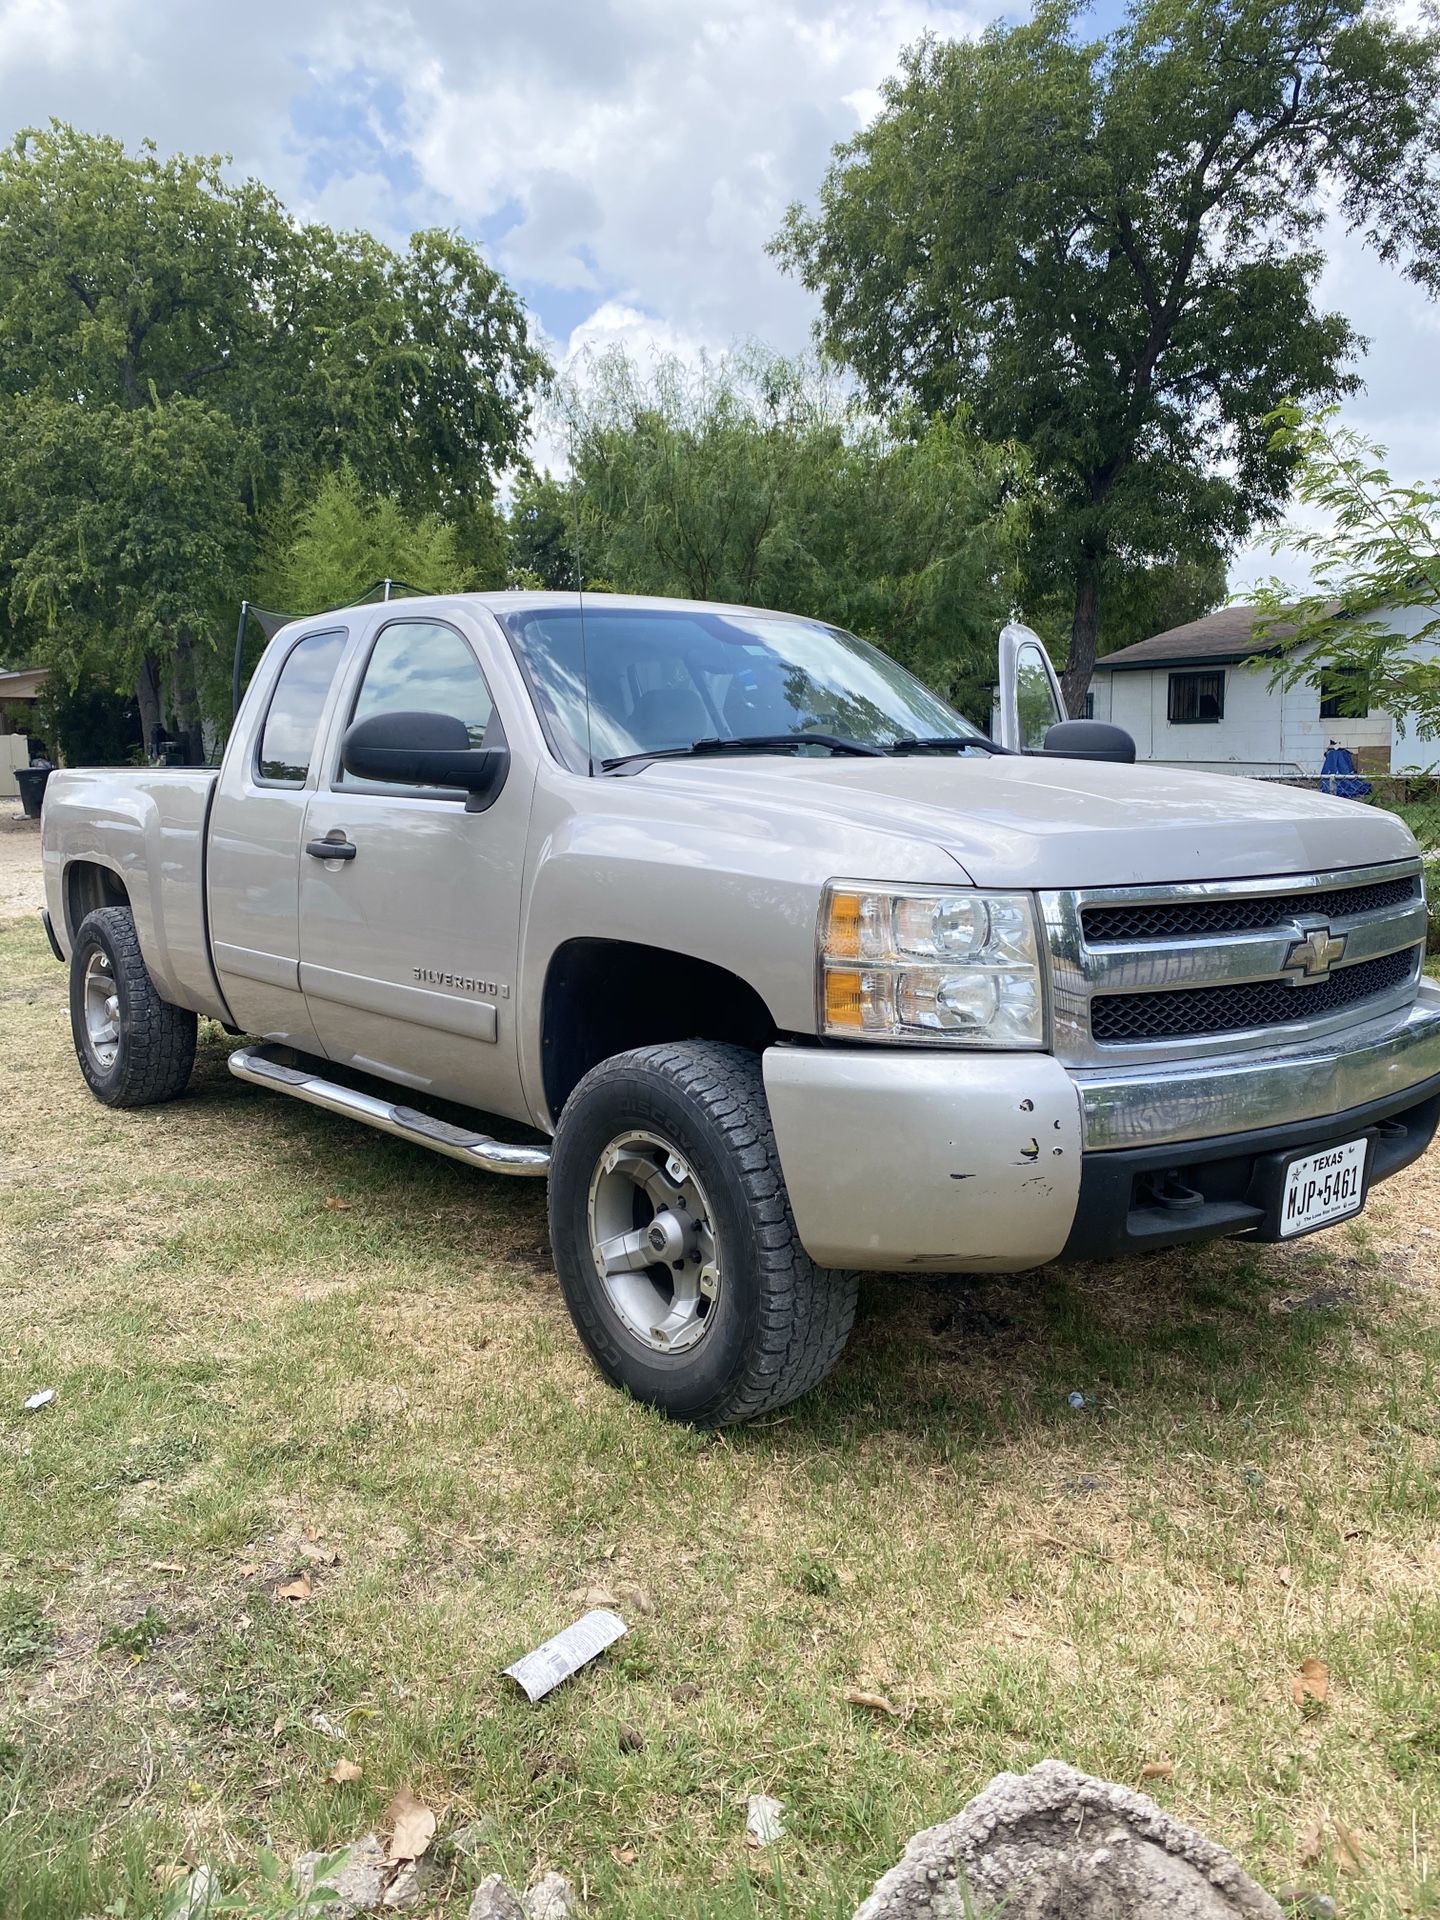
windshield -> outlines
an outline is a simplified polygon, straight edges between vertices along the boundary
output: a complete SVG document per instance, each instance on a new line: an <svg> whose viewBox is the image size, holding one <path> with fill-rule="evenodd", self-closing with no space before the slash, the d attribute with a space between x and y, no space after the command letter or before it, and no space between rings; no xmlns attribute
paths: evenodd
<svg viewBox="0 0 1440 1920"><path fill-rule="evenodd" d="M500 616L520 653L548 730L562 758L578 772L587 769L587 744L594 763L686 747L698 740L740 740L815 732L882 749L910 739L977 740L983 737L897 663L853 635L820 623L774 614L606 605L604 600L585 602L583 633L579 605L534 608ZM585 690L588 669L590 704L587 728Z"/></svg>

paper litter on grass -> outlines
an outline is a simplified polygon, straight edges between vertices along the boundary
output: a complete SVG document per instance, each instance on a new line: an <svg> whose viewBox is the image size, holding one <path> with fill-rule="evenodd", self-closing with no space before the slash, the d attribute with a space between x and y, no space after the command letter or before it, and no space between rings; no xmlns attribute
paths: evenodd
<svg viewBox="0 0 1440 1920"><path fill-rule="evenodd" d="M626 1624L609 1609L595 1609L505 1669L505 1674L515 1680L533 1703L561 1684L627 1632Z"/></svg>

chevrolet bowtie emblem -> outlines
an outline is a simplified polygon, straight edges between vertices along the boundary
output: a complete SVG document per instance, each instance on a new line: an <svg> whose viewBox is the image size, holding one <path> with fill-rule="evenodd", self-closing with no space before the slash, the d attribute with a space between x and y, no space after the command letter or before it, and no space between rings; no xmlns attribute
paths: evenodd
<svg viewBox="0 0 1440 1920"><path fill-rule="evenodd" d="M1296 973L1296 985L1309 984L1328 977L1330 970L1343 956L1346 944L1345 936L1333 934L1327 925L1311 928L1306 935L1291 946L1284 963L1284 971Z"/></svg>

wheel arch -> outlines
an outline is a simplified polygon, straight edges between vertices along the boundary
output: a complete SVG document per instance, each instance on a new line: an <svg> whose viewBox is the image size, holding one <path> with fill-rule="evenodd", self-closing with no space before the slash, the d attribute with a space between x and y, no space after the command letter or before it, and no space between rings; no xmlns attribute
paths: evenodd
<svg viewBox="0 0 1440 1920"><path fill-rule="evenodd" d="M706 1040L739 1045L758 1054L780 1037L776 1021L761 994L747 981L724 967L679 951L615 939L580 937L563 942L550 958L541 998L541 1057L545 1100L552 1118L557 1118L574 1088L591 1068L617 1053L660 1042Z"/></svg>
<svg viewBox="0 0 1440 1920"><path fill-rule="evenodd" d="M133 909L128 890L120 872L108 863L92 858L76 858L66 865L63 877L63 896L66 932L72 947L81 922L89 912L102 907L119 906Z"/></svg>

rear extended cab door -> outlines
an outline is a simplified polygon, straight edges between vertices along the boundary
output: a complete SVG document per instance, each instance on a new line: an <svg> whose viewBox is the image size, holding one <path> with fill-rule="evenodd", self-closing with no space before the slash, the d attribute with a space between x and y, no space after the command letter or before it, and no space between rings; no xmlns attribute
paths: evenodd
<svg viewBox="0 0 1440 1920"><path fill-rule="evenodd" d="M527 839L537 760L538 724L508 646L490 616L456 601L437 605L399 601L383 606L347 664L341 698L331 709L323 752L305 793L299 881L299 976L311 1024L329 1058L415 1089L508 1117L530 1119L520 1080L515 986ZM352 722L387 712L439 712L462 720L474 746L509 746L510 764L504 783L481 810L468 809L463 792L358 780L341 765L344 734Z"/></svg>
<svg viewBox="0 0 1440 1920"><path fill-rule="evenodd" d="M376 621L366 615L323 616L282 629L269 646L241 707L222 768L210 817L205 877L215 969L237 1025L249 1033L315 1053L323 1051L300 989L299 886L306 804L319 776L319 753L351 661Z"/></svg>

